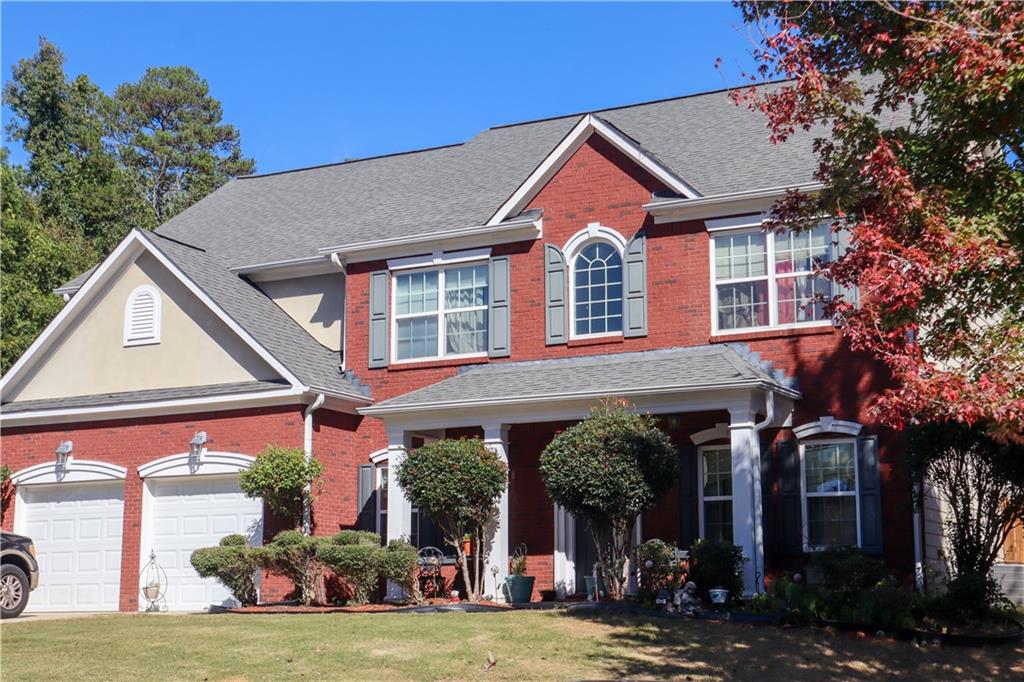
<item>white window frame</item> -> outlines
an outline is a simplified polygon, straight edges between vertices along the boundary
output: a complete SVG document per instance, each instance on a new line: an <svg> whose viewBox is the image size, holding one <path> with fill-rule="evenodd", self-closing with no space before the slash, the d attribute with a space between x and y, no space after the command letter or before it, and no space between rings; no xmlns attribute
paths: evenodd
<svg viewBox="0 0 1024 682"><path fill-rule="evenodd" d="M716 502L729 501L731 505L733 502L733 495L723 496L724 495L705 496L704 491L704 483L705 475L704 452L711 450L724 450L730 453L730 487L734 490L732 486L733 480L731 465L731 444L720 444L718 445L706 445L698 447L697 453L698 459L698 491L699 521L700 537L705 540L707 536L705 525L705 502ZM735 540L735 526L733 529Z"/></svg>
<svg viewBox="0 0 1024 682"><path fill-rule="evenodd" d="M856 531L856 543L857 547L862 547L862 528L860 494L859 465L859 448L857 438L839 438L835 439L812 440L799 443L801 474L802 535L803 539L803 547L805 552L816 552L827 548L827 545L818 546L810 544L809 530L808 501L809 497L823 498L854 497L855 501ZM828 492L819 492L809 493L807 489L806 474L806 446L811 445L852 445L855 486L854 491Z"/></svg>
<svg viewBox="0 0 1024 682"><path fill-rule="evenodd" d="M625 282L625 249L627 245L627 241L620 233L613 229L597 223L592 223L576 233L568 239L562 250L565 256L567 265L569 310L568 316L569 332L569 340L619 337L623 336L623 331L586 334L576 334L576 292L575 279L577 258L583 249L596 242L606 243L618 252L622 269L622 286L624 292ZM625 301L623 296L623 326L625 311Z"/></svg>
<svg viewBox="0 0 1024 682"><path fill-rule="evenodd" d="M389 460L385 458L380 461L374 463L374 479L376 507L375 514L375 523L376 531L381 538L385 538L387 529L387 523L386 519L387 509L386 505L382 501L382 483L386 483L389 466Z"/></svg>
<svg viewBox="0 0 1024 682"><path fill-rule="evenodd" d="M708 221L709 243L711 322L712 335L717 336L738 335L761 331L782 329L826 327L834 326L831 319L805 321L782 324L778 323L778 291L777 280L813 275L813 271L796 273L787 273L779 277L775 271L775 242L776 234L770 230L766 232L761 225L761 221L735 221L742 224L732 225L730 220L722 220L723 226L715 226L716 221ZM768 324L732 329L719 329L719 320L717 286L721 285L736 284L766 281L768 293ZM766 274L762 277L747 277L716 280L715 238L719 237L744 235L745 234L765 234ZM833 260L838 257L836 244L834 239L831 243Z"/></svg>
<svg viewBox="0 0 1024 682"><path fill-rule="evenodd" d="M391 274L390 308L391 312L390 329L391 364L405 364L464 358L481 358L489 356L487 350L475 353L445 354L446 332L445 317L447 313L484 311L485 329L488 321L487 311L490 307L491 283L487 280L487 305L448 309L444 305L445 277L448 270L487 265L487 259L477 258L447 265L404 269ZM437 310L427 313L398 314L396 305L397 299L397 277L428 272L438 272L438 293ZM435 314L438 320L438 346L436 355L402 359L398 359L397 329L399 319L425 318ZM486 333L491 334L488 327Z"/></svg>
<svg viewBox="0 0 1024 682"><path fill-rule="evenodd" d="M156 288L147 284L136 286L129 295L125 303L124 310L123 346L128 347L160 344L161 337L162 298ZM133 338L130 334L131 328L131 319L136 300L141 294L150 294L154 304L152 335L144 337Z"/></svg>

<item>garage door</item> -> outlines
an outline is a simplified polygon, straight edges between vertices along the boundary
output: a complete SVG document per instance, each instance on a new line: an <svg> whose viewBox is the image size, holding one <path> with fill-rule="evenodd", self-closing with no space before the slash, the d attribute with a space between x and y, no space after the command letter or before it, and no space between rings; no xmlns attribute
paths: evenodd
<svg viewBox="0 0 1024 682"><path fill-rule="evenodd" d="M262 535L262 502L244 497L240 490L237 477L201 476L190 478L151 479L147 481L150 497L145 513L152 516L143 525L149 541L142 544L147 557L150 548L155 551L157 561L167 573L166 607L173 611L207 609L211 604L235 605L230 593L217 580L200 578L191 566L190 555L197 548L216 545L224 535L239 533L247 535L255 545Z"/></svg>
<svg viewBox="0 0 1024 682"><path fill-rule="evenodd" d="M123 482L69 483L53 485L27 485L20 488L16 516L25 516L17 522L19 531L31 537L35 543L40 572L39 586L31 595L26 611L88 611L117 610L120 584L123 513Z"/></svg>

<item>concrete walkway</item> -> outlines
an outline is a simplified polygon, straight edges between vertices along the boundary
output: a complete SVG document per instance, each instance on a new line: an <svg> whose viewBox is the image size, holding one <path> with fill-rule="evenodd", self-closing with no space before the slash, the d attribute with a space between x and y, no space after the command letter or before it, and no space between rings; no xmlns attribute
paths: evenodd
<svg viewBox="0 0 1024 682"><path fill-rule="evenodd" d="M37 622L55 620L77 619L109 615L125 615L118 612L37 612L35 613L24 613L17 618L0 620L0 624L6 625L27 622Z"/></svg>

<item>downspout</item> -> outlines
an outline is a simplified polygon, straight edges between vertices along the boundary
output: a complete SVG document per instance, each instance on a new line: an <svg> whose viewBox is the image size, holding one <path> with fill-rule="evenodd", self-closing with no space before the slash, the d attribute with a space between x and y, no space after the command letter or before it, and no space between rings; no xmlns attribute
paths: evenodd
<svg viewBox="0 0 1024 682"><path fill-rule="evenodd" d="M325 403L325 395L321 392L306 409L304 413L304 448L305 460L307 464L311 461L313 454L313 413ZM312 492L311 481L307 481L303 497L303 533L307 536L311 534L311 496Z"/></svg>
<svg viewBox="0 0 1024 682"><path fill-rule="evenodd" d="M773 422L775 417L775 394L773 389L768 388L765 396L766 416L763 421L754 424L751 433L751 451L758 452L758 459L755 464L758 472L757 480L758 484L751 487L751 509L757 513L761 514L761 523L756 527L755 546L760 548L762 555L764 550L764 539L763 526L765 522L763 511L763 503L761 492L763 485L761 478L761 457L759 433ZM762 593L765 575L763 566L758 567L757 560L759 552L755 551L752 560L757 593Z"/></svg>
<svg viewBox="0 0 1024 682"><path fill-rule="evenodd" d="M347 300L347 271L345 265L341 260L337 252L330 253L330 261L341 273L344 279L342 307L341 314L341 322L340 356L339 368L343 373L346 368L346 348L347 328L348 328L346 316Z"/></svg>

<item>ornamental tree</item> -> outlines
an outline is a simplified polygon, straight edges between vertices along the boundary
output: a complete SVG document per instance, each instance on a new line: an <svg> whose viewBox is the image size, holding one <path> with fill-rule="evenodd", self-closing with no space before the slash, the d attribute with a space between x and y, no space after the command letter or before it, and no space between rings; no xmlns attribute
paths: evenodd
<svg viewBox="0 0 1024 682"><path fill-rule="evenodd" d="M307 500L307 488L311 497L315 486L318 491L322 486L321 475L324 467L317 459L307 456L303 449L284 447L270 444L257 457L251 468L242 472L240 476L240 488L247 497L263 500L273 512L291 521L295 528L299 528Z"/></svg>
<svg viewBox="0 0 1024 682"><path fill-rule="evenodd" d="M498 502L508 483L508 466L478 438L465 439L442 439L408 452L404 462L397 467L397 481L413 505L428 515L441 530L445 541L455 549L460 562L468 599L473 602L480 600L483 583L482 568L489 555L485 532L495 519ZM476 550L471 573L464 549L463 538L471 537Z"/></svg>
<svg viewBox="0 0 1024 682"><path fill-rule="evenodd" d="M880 418L895 428L931 420L982 423L996 436L1020 439L1024 430L1024 26L1024 5L1016 3L960 2L765 2L756 0L737 3L758 41L753 55L760 66L750 80L792 79L774 86L741 88L732 93L735 100L765 114L772 141L782 144L800 129L816 136L817 176L825 188L816 193L792 192L774 208L770 227L805 227L831 215L833 230L848 229L851 245L839 260L820 268L834 281L861 289L860 306L839 296L828 302L854 348L871 352L888 366L897 382L873 406Z"/></svg>
<svg viewBox="0 0 1024 682"><path fill-rule="evenodd" d="M626 561L637 515L651 508L672 486L676 479L678 462L676 449L653 417L636 414L626 402L608 401L593 410L589 417L559 434L543 451L540 461L540 470L550 497L576 517L585 521L591 529L606 586L612 599L622 599L627 581Z"/></svg>

